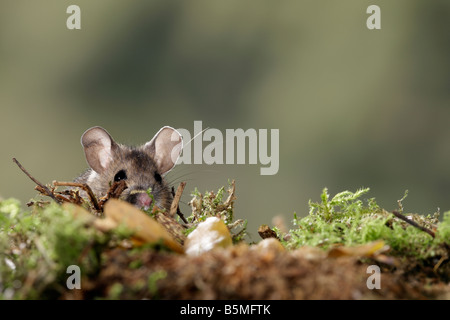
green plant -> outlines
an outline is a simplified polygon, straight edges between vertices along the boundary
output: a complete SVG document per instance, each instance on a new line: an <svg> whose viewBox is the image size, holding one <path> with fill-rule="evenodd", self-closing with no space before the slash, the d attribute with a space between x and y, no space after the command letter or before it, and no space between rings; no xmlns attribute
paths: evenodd
<svg viewBox="0 0 450 320"><path fill-rule="evenodd" d="M331 200L326 187L321 194L321 202L309 202L309 214L301 219L294 214L294 224L297 228L290 231L290 240L284 242L287 247L294 248L307 245L320 247L326 249L333 245L340 244L348 246L363 244L377 240L382 240L391 247L391 254L414 256L425 259L432 256L445 254L442 243L450 244L450 213L444 213L444 220L439 224L438 219L438 214L425 216L414 214L407 215L420 225L439 225L434 238L428 234L398 219L391 213L379 207L374 198L364 201L360 199L364 194L368 193L369 189L360 189L355 192L346 191L336 194ZM403 201L405 196L399 202Z"/></svg>

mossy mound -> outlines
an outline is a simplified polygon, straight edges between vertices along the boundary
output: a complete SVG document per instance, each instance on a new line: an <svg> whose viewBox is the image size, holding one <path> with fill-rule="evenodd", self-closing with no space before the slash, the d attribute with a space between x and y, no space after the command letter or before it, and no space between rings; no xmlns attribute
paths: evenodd
<svg viewBox="0 0 450 320"><path fill-rule="evenodd" d="M284 232L278 227L272 228L283 246L268 249L246 240L246 221L234 220L234 183L228 197L224 200L224 187L215 193L207 192L203 195L195 191L191 202L192 212L187 218L186 235L209 216L220 217L232 232L233 245L194 256L176 253L156 242L137 246L129 239L133 236L126 227L118 227L106 232L94 227L91 215L75 215L73 209L53 203L41 207L42 202L29 209L23 209L17 199L0 200L0 299L63 299L68 298L91 299L106 298L119 299L309 299L417 299L421 298L446 299L450 298L450 213L426 215L402 214L433 234L427 233L379 207L374 199L362 200L368 189L351 192L345 191L331 198L325 189L321 196L321 202L310 202L310 212L303 218L294 215L294 228ZM381 266L382 286L380 290L369 290L366 282L368 275L366 271L369 265ZM69 265L81 268L81 289L70 289Z"/></svg>

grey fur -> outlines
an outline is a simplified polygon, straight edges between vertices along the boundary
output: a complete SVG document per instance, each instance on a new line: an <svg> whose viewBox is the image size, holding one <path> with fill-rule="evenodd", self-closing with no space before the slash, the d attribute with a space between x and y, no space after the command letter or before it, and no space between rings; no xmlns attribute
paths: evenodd
<svg viewBox="0 0 450 320"><path fill-rule="evenodd" d="M133 147L117 144L107 132L103 128L95 127L86 131L82 138L82 145L84 136L91 130L103 130L111 140L110 154L112 159L105 168L98 169L99 165L94 166L100 172L96 172L92 167L75 179L76 182L88 184L97 196L104 196L110 188L116 174L123 169L127 177L126 181L128 188L122 193L121 198L131 203L136 204L136 194L145 192L151 188L155 203L159 207L169 210L173 199L171 189L163 177L165 173L169 171L174 164L165 172L161 172L155 160L155 148L149 148L148 143L139 147ZM98 145L97 141L88 145L84 145L86 156L88 163L96 162L100 163L99 157L93 160L91 145ZM169 160L164 162L167 169L167 163ZM158 134L151 140L154 141Z"/></svg>

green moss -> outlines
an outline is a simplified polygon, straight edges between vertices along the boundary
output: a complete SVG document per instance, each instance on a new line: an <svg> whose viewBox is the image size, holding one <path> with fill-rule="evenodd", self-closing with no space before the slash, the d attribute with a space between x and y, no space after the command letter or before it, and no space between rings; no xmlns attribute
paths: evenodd
<svg viewBox="0 0 450 320"><path fill-rule="evenodd" d="M114 283L110 288L108 292L108 297L106 298L112 300L116 300L120 299L120 296L124 290L124 286L122 284L118 283Z"/></svg>
<svg viewBox="0 0 450 320"><path fill-rule="evenodd" d="M192 194L192 199L189 203L192 209L192 214L187 219L191 226L190 228L186 229L185 234L187 235L193 231L200 222L204 221L209 217L217 217L222 219L229 229L232 235L233 243L236 243L244 240L247 235L247 221L242 219L234 220L234 206L235 194L234 196L235 189L234 182L229 182L228 196L224 201L225 191L225 187L221 187L216 193L212 191L207 191L203 194L199 192L197 188L195 188Z"/></svg>
<svg viewBox="0 0 450 320"><path fill-rule="evenodd" d="M143 264L144 263L140 260L139 259L131 261L128 267L131 269L139 269Z"/></svg>
<svg viewBox="0 0 450 320"><path fill-rule="evenodd" d="M13 289L15 298L40 298L56 290L58 286L65 286L68 275L66 271L69 265L79 265L82 275L87 275L97 270L100 263L99 253L107 241L107 237L93 228L86 226L87 221L81 218L75 219L72 214L59 205L53 203L42 209L35 209L31 211L21 210L19 200L9 199L0 202L0 261L0 299L5 291ZM19 288L13 284L22 283Z"/></svg>
<svg viewBox="0 0 450 320"><path fill-rule="evenodd" d="M88 218L74 218L73 214L59 205L52 203L42 208L22 209L19 201L15 199L0 200L0 299L46 299L60 296L66 287L67 267L71 265L80 266L82 277L93 277L98 273L102 265L102 254L108 246L130 236L130 231L120 227L113 232L103 233L92 227ZM306 245L319 247L326 249L333 245L339 244L349 246L363 244L377 240L383 240L391 249L390 254L402 257L412 257L421 259L447 257L450 244L450 210L444 213L439 223L438 214L431 215L405 214L419 224L435 232L434 238L427 233L399 219L389 212L379 207L374 198L362 199L370 189L361 189L354 192L344 191L332 197L328 194L328 190L324 189L318 202L309 201L309 214L302 218L294 214L295 228L289 232L289 238L277 231L279 237L287 248L295 248ZM243 240L246 235L246 221L234 219L234 183L230 183L230 189L221 188L216 192L207 192L203 195L195 189L191 203L192 213L188 218L193 230L202 221L208 217L215 216L221 218L229 228L235 243ZM167 276L164 270L149 275L148 281L137 283L135 289L138 291L145 287L157 298L157 282ZM137 269L142 266L141 253L146 250L161 250L162 244L150 244L127 251L129 255L137 256L127 267ZM123 294L123 285L117 284L109 291L109 298L117 298ZM401 204L405 197L399 201L400 212L403 208Z"/></svg>
<svg viewBox="0 0 450 320"><path fill-rule="evenodd" d="M450 244L450 211L446 211L443 216L443 220L439 225L437 229L437 237L448 244Z"/></svg>
<svg viewBox="0 0 450 320"><path fill-rule="evenodd" d="M167 277L167 272L164 270L159 270L152 273L148 276L148 281L147 285L148 287L148 291L151 293L152 297L157 298L158 290L157 282L162 279L163 279Z"/></svg>
<svg viewBox="0 0 450 320"><path fill-rule="evenodd" d="M327 189L324 189L321 195L321 202L309 202L309 215L300 219L294 214L294 225L297 227L289 232L291 237L285 243L286 247L294 248L306 245L317 246L327 249L332 245L341 244L349 246L368 243L377 240L384 240L391 248L391 254L402 256L413 256L425 259L437 255L443 255L443 243L450 243L450 212L445 212L443 221L439 223L437 216L425 216L414 214L407 215L420 225L427 227L438 225L435 239L425 232L402 221L389 212L379 207L373 198L364 201L360 199L370 189L361 189L353 193L348 191L340 192L331 199ZM400 206L405 197L398 202Z"/></svg>

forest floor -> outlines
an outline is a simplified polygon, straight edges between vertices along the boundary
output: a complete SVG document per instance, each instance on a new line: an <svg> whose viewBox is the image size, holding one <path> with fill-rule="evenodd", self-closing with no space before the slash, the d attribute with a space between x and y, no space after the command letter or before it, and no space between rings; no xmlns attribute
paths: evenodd
<svg viewBox="0 0 450 320"><path fill-rule="evenodd" d="M294 216L295 227L289 231L281 224L270 228L264 225L258 231L262 239L251 243L246 236L246 222L234 218L235 184L231 182L226 200L224 187L217 192L193 193L190 217L173 216L157 208L144 212L111 196L98 204L97 210L75 192L58 193L52 188L40 192L46 197L50 191L56 200L68 199L65 204L35 200L25 210L16 199L0 200L0 250L5 253L0 258L0 298L7 299L265 299L450 299L450 213L429 215L403 214L402 198L397 212L388 212L377 205L374 199L360 200L368 189L351 192L346 191L330 197L325 188L318 203L311 202L309 214L301 218ZM69 266L78 266L81 274L68 270Z"/></svg>

